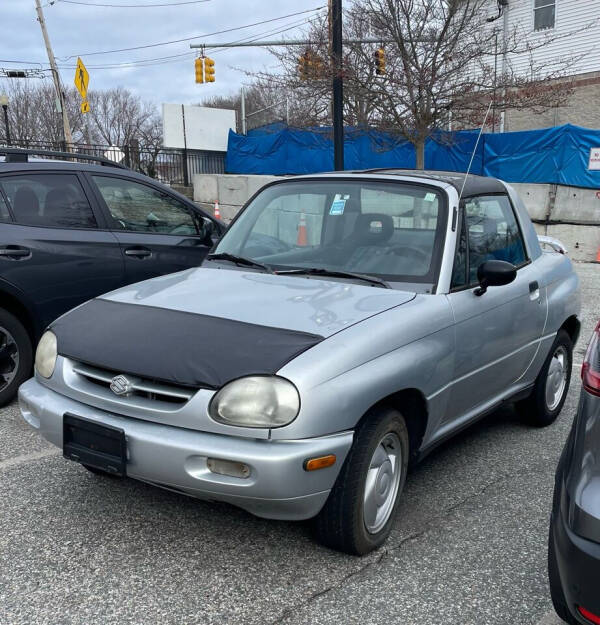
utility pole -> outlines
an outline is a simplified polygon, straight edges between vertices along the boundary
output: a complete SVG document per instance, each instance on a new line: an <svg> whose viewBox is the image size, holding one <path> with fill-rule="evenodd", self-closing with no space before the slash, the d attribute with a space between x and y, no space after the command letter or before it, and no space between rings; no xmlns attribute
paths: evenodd
<svg viewBox="0 0 600 625"><path fill-rule="evenodd" d="M65 104L65 100L60 81L60 77L46 27L43 11L39 0L35 0L36 9L46 48L56 91L59 105L61 110L63 125L63 133L67 151L69 151L73 141L69 122Z"/></svg>
<svg viewBox="0 0 600 625"><path fill-rule="evenodd" d="M11 146L10 128L9 124L8 111L8 106L9 100L8 96L4 95L0 95L0 106L2 107L4 114L4 119L6 138L6 142L7 146Z"/></svg>
<svg viewBox="0 0 600 625"><path fill-rule="evenodd" d="M342 58L342 0L329 0L329 18L331 26L330 31L331 53L331 64L333 72L332 85L332 92L333 96L332 103L333 131L334 157L334 170L339 171L344 170L344 136Z"/></svg>
<svg viewBox="0 0 600 625"><path fill-rule="evenodd" d="M245 104L245 89L243 85L241 88L241 108L240 113L241 121L241 125L242 135L246 135L247 130L246 123L247 125L247 120Z"/></svg>

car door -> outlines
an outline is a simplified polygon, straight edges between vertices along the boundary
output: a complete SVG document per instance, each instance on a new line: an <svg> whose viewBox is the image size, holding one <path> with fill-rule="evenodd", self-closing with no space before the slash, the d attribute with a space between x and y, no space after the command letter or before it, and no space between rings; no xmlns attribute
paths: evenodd
<svg viewBox="0 0 600 625"><path fill-rule="evenodd" d="M135 282L200 265L213 243L211 236L216 230L216 225L199 211L170 194L166 189L124 176L99 174L89 176L105 209L109 226L119 241L124 257L127 283Z"/></svg>
<svg viewBox="0 0 600 625"><path fill-rule="evenodd" d="M446 422L476 414L492 405L523 376L535 355L545 324L547 303L545 290L539 288L537 270L527 256L526 247L508 195L500 194L467 198L461 205L461 229L455 262L451 293L447 296L454 313L456 338L455 367ZM475 294L478 266L490 258L512 262L518 269L516 278L512 283L499 287L490 287L481 297Z"/></svg>
<svg viewBox="0 0 600 625"><path fill-rule="evenodd" d="M40 323L43 327L68 310L89 299L124 285L124 263L117 239L104 225L102 214L93 209L89 189L81 175L74 171L50 171L0 175L0 193L7 208L0 227L0 278L10 283L26 294L36 307Z"/></svg>

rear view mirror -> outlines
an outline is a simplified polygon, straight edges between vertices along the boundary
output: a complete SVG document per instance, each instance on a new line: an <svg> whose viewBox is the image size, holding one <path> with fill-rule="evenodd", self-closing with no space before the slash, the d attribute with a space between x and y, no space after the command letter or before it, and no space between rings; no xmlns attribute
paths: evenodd
<svg viewBox="0 0 600 625"><path fill-rule="evenodd" d="M514 281L516 277L517 271L516 267L510 262L499 260L487 260L478 267L477 275L480 286L475 291L475 295L480 296L484 294L489 286L500 286L508 284Z"/></svg>

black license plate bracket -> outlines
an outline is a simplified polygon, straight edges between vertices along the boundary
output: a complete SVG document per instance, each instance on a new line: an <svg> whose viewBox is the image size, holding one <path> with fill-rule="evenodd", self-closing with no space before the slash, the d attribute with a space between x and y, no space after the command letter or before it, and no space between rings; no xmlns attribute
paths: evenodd
<svg viewBox="0 0 600 625"><path fill-rule="evenodd" d="M107 425L66 412L63 417L63 457L117 476L125 476L127 459L125 433L123 429Z"/></svg>

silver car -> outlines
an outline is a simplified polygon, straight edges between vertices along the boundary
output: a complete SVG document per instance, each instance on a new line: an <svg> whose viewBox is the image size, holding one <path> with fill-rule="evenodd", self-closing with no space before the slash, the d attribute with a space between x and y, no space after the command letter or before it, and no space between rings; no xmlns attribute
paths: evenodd
<svg viewBox="0 0 600 625"><path fill-rule="evenodd" d="M199 498L229 502L261 517L292 520L313 519L317 538L334 549L361 555L381 545L391 530L409 467L441 442L505 402L516 401L524 418L536 427L551 424L561 411L570 381L573 346L580 330L578 277L563 250L544 253L523 204L512 188L499 180L453 173L381 170L289 178L268 185L248 202L201 267L135 284L89 301L52 323L37 348L35 377L21 386L19 396L23 418L69 457L95 472L130 477Z"/></svg>

